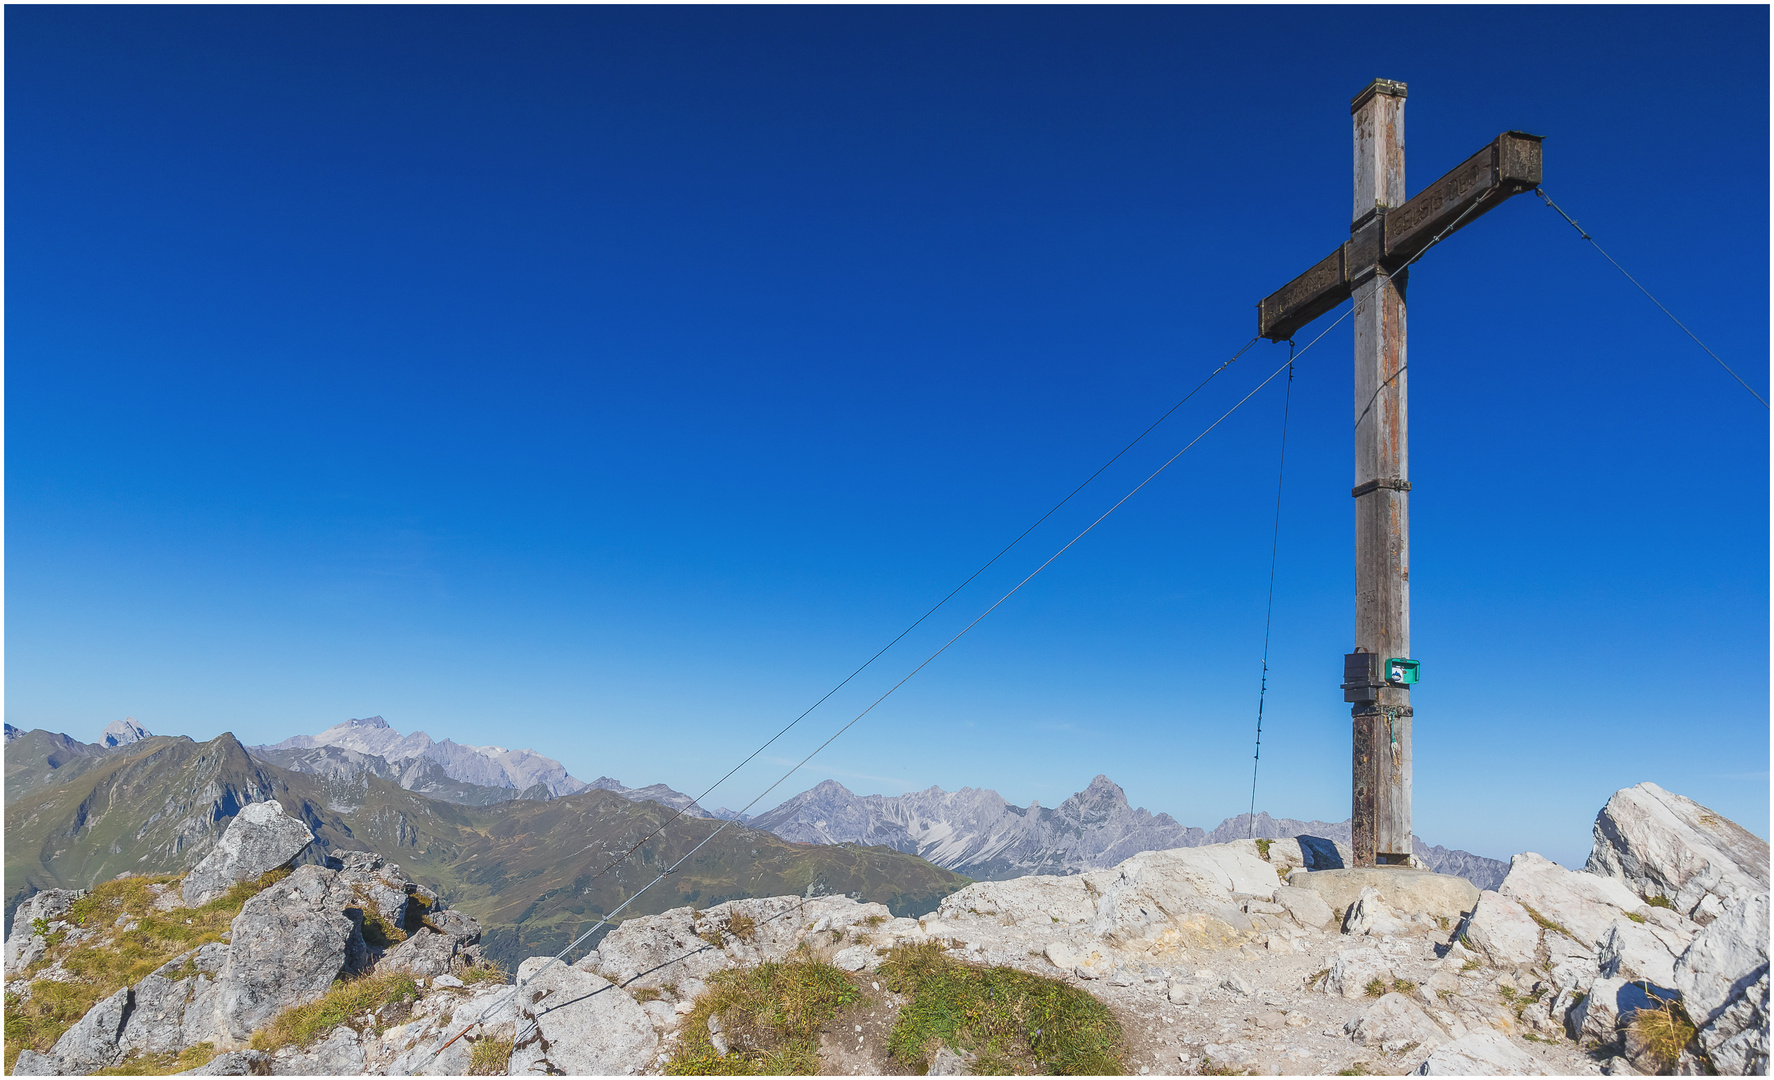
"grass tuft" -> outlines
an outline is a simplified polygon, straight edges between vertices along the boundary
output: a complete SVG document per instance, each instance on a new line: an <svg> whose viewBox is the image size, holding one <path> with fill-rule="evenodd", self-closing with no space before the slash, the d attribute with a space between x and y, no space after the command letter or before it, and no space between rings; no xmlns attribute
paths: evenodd
<svg viewBox="0 0 1774 1080"><path fill-rule="evenodd" d="M1388 991L1388 984L1382 979L1375 977L1369 981L1365 988L1365 992L1367 996L1376 998L1381 997Z"/></svg>
<svg viewBox="0 0 1774 1080"><path fill-rule="evenodd" d="M939 942L893 948L879 969L889 989L910 996L888 1039L889 1055L908 1068L925 1068L941 1043L973 1054L973 1071L980 1074L1045 1073L1068 1075L1112 1075L1121 1073L1122 1029L1106 1006L1086 992L1060 981L1003 967L977 967L949 957Z"/></svg>
<svg viewBox="0 0 1774 1080"><path fill-rule="evenodd" d="M508 974L496 961L484 958L480 962L464 969L458 976L468 986L484 981L491 981L499 983L505 983L510 981Z"/></svg>
<svg viewBox="0 0 1774 1080"><path fill-rule="evenodd" d="M369 975L349 981L335 982L327 993L315 1001L291 1007L278 1014L266 1027L254 1033L251 1044L254 1049L270 1052L292 1045L305 1048L355 1018L398 1002L411 1002L419 998L419 988L415 980L404 971L385 974Z"/></svg>
<svg viewBox="0 0 1774 1080"><path fill-rule="evenodd" d="M1628 1024L1629 1040L1644 1046L1643 1054L1633 1063L1642 1070L1649 1064L1657 1075L1668 1075L1674 1073L1681 1051L1695 1038L1695 1028L1679 1005L1670 1000L1657 1009L1638 1010Z"/></svg>
<svg viewBox="0 0 1774 1080"><path fill-rule="evenodd" d="M710 989L700 996L680 1026L679 1047L665 1067L668 1075L809 1075L819 1072L818 1039L821 1027L841 1012L866 1000L858 987L837 967L812 961L791 961L724 970L710 977ZM729 1044L729 1054L718 1054L710 1038L709 1017L717 1017Z"/></svg>
<svg viewBox="0 0 1774 1080"><path fill-rule="evenodd" d="M1647 905L1653 907L1657 907L1671 910L1675 910L1675 905L1669 898L1659 895L1651 897L1646 900Z"/></svg>
<svg viewBox="0 0 1774 1080"><path fill-rule="evenodd" d="M1533 921L1543 929L1557 932L1574 940L1576 936L1561 924L1540 914L1536 909L1525 903L1520 904Z"/></svg>
<svg viewBox="0 0 1774 1080"><path fill-rule="evenodd" d="M143 1054L132 1050L120 1065L96 1072L90 1075L171 1075L206 1065L216 1056L217 1050L211 1042L204 1042L187 1048L177 1055L171 1053Z"/></svg>
<svg viewBox="0 0 1774 1080"><path fill-rule="evenodd" d="M471 1044L470 1061L468 1075L504 1075L508 1073L509 1062L514 1040L510 1038L497 1039L491 1038L480 1038Z"/></svg>

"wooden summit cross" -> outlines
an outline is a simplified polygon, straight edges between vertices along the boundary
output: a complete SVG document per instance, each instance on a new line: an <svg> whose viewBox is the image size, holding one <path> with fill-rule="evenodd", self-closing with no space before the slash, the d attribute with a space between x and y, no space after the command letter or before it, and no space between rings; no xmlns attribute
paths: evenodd
<svg viewBox="0 0 1774 1080"><path fill-rule="evenodd" d="M1508 131L1416 196L1405 200L1403 113L1407 87L1401 82L1377 78L1353 100L1354 200L1350 239L1320 262L1259 304L1259 334L1272 341L1291 340L1297 330L1354 297L1354 418L1356 573L1355 651L1345 656L1345 701L1353 703L1352 847L1356 866L1412 865L1411 763L1412 713L1408 686L1416 681L1416 663L1394 664L1410 657L1406 357L1406 291L1409 264L1436 242L1514 195L1537 187L1541 177L1541 137Z"/></svg>

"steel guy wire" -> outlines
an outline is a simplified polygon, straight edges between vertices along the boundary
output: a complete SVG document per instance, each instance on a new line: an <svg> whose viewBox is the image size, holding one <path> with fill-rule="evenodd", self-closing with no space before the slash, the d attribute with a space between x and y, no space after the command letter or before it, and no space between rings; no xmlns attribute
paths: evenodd
<svg viewBox="0 0 1774 1080"><path fill-rule="evenodd" d="M1535 187L1535 193L1540 196L1545 204L1556 212L1617 269L1676 325L1761 403L1768 409L1770 403L1740 376L1708 346L1703 342L1643 285L1599 245L1597 241L1547 195L1541 187Z"/></svg>
<svg viewBox="0 0 1774 1080"><path fill-rule="evenodd" d="M689 803L679 808L654 829L592 876L591 881L597 880L682 817L692 805L700 805L705 798L860 674L970 584L1140 442L1260 340L1259 336L1251 339L1050 509L855 670Z"/></svg>
<svg viewBox="0 0 1774 1080"><path fill-rule="evenodd" d="M1266 609L1261 681L1259 694L1250 814L1247 835L1254 836L1254 812L1266 689L1278 547L1288 421L1291 407L1291 391L1294 374L1292 365L1294 356L1291 339L1287 390L1284 405L1278 472L1276 505L1272 538L1271 568Z"/></svg>
<svg viewBox="0 0 1774 1080"><path fill-rule="evenodd" d="M577 937L524 980L493 1002L463 1031L473 1027L513 998L517 992L557 963L661 881L673 873L782 784L941 655L1134 496L1268 384L1293 365L1293 357L1269 375L1139 483L892 686L751 800L734 818L728 819L679 859ZM1350 315L1349 309L1295 355L1303 354ZM442 1052L441 1046L432 1056Z"/></svg>

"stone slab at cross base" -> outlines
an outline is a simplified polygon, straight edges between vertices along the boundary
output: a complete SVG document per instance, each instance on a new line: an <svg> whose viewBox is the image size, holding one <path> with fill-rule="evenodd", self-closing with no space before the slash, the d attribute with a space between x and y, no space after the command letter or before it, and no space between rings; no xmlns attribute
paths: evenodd
<svg viewBox="0 0 1774 1080"><path fill-rule="evenodd" d="M1287 877L1288 885L1314 892L1341 917L1359 898L1363 888L1374 888L1386 906L1401 915L1421 914L1456 921L1474 909L1479 899L1479 889L1463 877L1407 868L1374 867L1314 871L1296 870Z"/></svg>

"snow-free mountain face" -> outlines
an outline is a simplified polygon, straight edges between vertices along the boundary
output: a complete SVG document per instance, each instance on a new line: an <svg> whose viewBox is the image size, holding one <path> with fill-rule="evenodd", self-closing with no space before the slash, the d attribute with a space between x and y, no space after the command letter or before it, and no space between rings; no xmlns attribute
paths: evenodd
<svg viewBox="0 0 1774 1080"><path fill-rule="evenodd" d="M1067 874L1114 865L1139 852L1206 845L1248 838L1320 837L1348 846L1351 825L1243 814L1225 820L1211 832L1181 825L1169 816L1130 807L1121 788L1100 774L1088 787L1053 809L1011 806L996 791L967 788L951 793L936 787L899 796L857 796L835 781L826 781L746 823L796 842L880 844L918 855L935 864L983 880L1000 880L1028 874ZM1494 888L1508 868L1505 862L1425 844L1418 839L1415 850L1428 868L1467 877L1481 888Z"/></svg>
<svg viewBox="0 0 1774 1080"><path fill-rule="evenodd" d="M252 749L273 752L332 746L376 757L397 768L417 758L436 763L447 778L478 787L526 790L540 783L555 797L584 790L588 785L570 776L560 762L527 749L513 750L495 746L469 746L448 740L436 741L422 731L403 736L379 716L348 720L313 736L297 736L272 745Z"/></svg>
<svg viewBox="0 0 1774 1080"><path fill-rule="evenodd" d="M131 717L110 723L102 732L100 744L106 747L115 747L130 744L152 736L150 732Z"/></svg>

